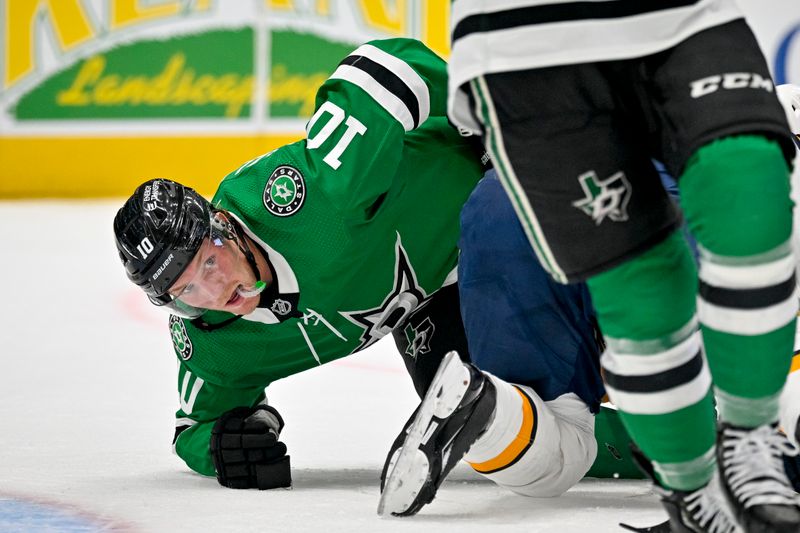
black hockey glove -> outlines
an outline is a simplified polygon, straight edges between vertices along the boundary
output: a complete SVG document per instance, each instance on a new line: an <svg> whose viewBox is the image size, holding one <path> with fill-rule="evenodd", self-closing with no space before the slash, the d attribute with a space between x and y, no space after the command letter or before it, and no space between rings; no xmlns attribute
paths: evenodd
<svg viewBox="0 0 800 533"><path fill-rule="evenodd" d="M257 488L261 490L291 486L290 457L286 455L287 449L286 445L277 439L284 425L282 417L272 406L260 405L253 408L239 407L226 412L218 418L212 430L210 442L210 449L218 481L223 486L240 489Z"/></svg>

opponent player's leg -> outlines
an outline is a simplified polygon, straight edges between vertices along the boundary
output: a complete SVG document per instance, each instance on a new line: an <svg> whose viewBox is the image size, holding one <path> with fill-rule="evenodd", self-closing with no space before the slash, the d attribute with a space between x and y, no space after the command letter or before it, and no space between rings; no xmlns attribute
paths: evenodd
<svg viewBox="0 0 800 533"><path fill-rule="evenodd" d="M561 495L584 477L623 479L641 479L643 475L631 458L631 438L621 421L617 410L605 407L597 414L591 413L585 403L572 392L550 401L544 402L531 387L506 383L495 376L490 376L497 390L497 404L494 416L486 430L470 448L464 458L474 470L500 485L519 494L536 497L552 497Z"/></svg>
<svg viewBox="0 0 800 533"><path fill-rule="evenodd" d="M510 384L525 386L534 402L546 406L570 397L598 417L594 426L598 452L589 474L595 477L641 477L630 456L630 437L620 422L616 411L607 409L598 413L605 391L601 380L599 363L602 341L585 284L564 285L554 282L537 261L508 198L495 174L490 172L476 187L462 210L459 270L459 285L462 313L473 362L477 367ZM531 494L560 493L553 487L546 487L548 478L538 473L536 462L548 463L554 476L561 463L538 451L554 447L536 440L560 439L559 433L540 429L525 447L517 449L518 454L506 452L513 442L501 439L480 453L499 470L496 481L518 487L526 486ZM495 423L507 416L509 433L520 442L520 420L525 418L523 411L536 412L536 405L529 406L512 394L508 405L500 406L499 393ZM588 425L581 414L572 421L578 427L561 433L564 438L571 432L584 432ZM573 461L578 468L583 467L584 455ZM568 417L557 418L560 425L570 424ZM504 474L504 463L512 466ZM534 487L535 480L541 480L540 487Z"/></svg>
<svg viewBox="0 0 800 533"><path fill-rule="evenodd" d="M481 181L462 210L459 272L459 292L470 351L477 366L497 375L488 375L471 368L465 375L453 367L430 386L434 397L426 397L392 447L384 470L385 488L383 496L385 512L412 514L433 498L440 483L464 453L475 469L490 479L517 492L537 496L558 495L578 481L590 466L597 448L592 431L594 414L604 393L599 372L599 352L594 317L585 287L555 284L539 266L507 198L496 178L488 177ZM463 405L455 405L445 413L428 408L436 404L439 388L444 395L463 389ZM420 465L397 459L397 455L417 446ZM415 427L423 427L425 438L417 443L411 436ZM524 383L526 387L511 384Z"/></svg>
<svg viewBox="0 0 800 533"><path fill-rule="evenodd" d="M800 524L800 509L783 473L782 453L790 448L777 427L780 396L791 362L797 304L794 256L791 243L792 219L787 158L794 150L783 113L771 85L767 66L749 29L741 20L697 34L659 57L655 78L665 97L664 112L682 128L671 131L674 170L680 171L681 202L689 229L697 240L699 252L699 276L698 313L721 421L717 453L724 488L746 531L796 531ZM740 90L730 90L730 78L745 74L750 82Z"/></svg>
<svg viewBox="0 0 800 533"><path fill-rule="evenodd" d="M378 514L402 516L414 514L433 499L442 481L491 422L495 411L496 391L491 379L472 365L461 361L457 353L451 352L445 356L422 401L390 449L381 476L381 497L378 508Z"/></svg>
<svg viewBox="0 0 800 533"><path fill-rule="evenodd" d="M441 483L462 457L477 471L500 485L523 495L544 497L559 495L577 483L591 466L598 450L593 433L594 417L585 403L572 392L546 403L530 387L516 386L462 362L452 352L444 360L422 402L392 446L382 473L382 495L378 513L402 516L414 514L433 500Z"/></svg>

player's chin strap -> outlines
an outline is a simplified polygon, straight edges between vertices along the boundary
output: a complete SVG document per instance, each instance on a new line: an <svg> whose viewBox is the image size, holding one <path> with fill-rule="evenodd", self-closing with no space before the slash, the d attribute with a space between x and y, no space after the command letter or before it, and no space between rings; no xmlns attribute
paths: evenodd
<svg viewBox="0 0 800 533"><path fill-rule="evenodd" d="M252 289L246 289L240 286L235 290L241 297L248 298L258 296L267 286L265 282L260 279L261 277L254 255L248 243L241 227L236 220L231 220L226 214L226 222L218 227L226 238L230 239L235 241L239 249L243 254L254 275L256 281ZM211 331L219 329L232 323L242 317L242 315L235 315L218 323L209 323L204 320L202 316L191 320L192 324L204 331Z"/></svg>

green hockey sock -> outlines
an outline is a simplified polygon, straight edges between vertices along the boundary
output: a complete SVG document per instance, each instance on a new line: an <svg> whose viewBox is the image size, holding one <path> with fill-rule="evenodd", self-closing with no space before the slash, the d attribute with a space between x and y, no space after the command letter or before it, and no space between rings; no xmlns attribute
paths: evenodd
<svg viewBox="0 0 800 533"><path fill-rule="evenodd" d="M607 389L611 400L617 405L621 419L636 443L653 462L657 476L666 487L692 491L708 482L714 470L715 417L710 387L710 375L702 353L702 346L695 315L696 273L693 258L682 235L677 232L641 255L587 281L607 343L602 362Z"/></svg>
<svg viewBox="0 0 800 533"><path fill-rule="evenodd" d="M787 167L778 144L758 136L739 136L716 141L700 149L690 160L680 181L682 204L690 230L698 241L700 256L700 274L698 309L708 361L713 374L721 419L739 426L752 427L775 421L778 416L778 399L790 365L794 339L797 298L795 290L795 262L790 244L792 215Z"/></svg>

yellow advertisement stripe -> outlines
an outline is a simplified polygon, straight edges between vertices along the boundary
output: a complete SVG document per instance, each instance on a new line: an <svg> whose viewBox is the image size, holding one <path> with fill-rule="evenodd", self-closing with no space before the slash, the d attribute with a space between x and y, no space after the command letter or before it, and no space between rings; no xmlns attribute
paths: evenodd
<svg viewBox="0 0 800 533"><path fill-rule="evenodd" d="M535 420L535 416L531 400L523 393L515 387L515 389L522 399L522 406L523 420L518 434L506 448L497 457L481 463L469 463L478 473L488 473L499 470L508 466L515 462L529 447L532 441L532 436Z"/></svg>
<svg viewBox="0 0 800 533"><path fill-rule="evenodd" d="M243 163L278 147L300 139L302 134L266 134L249 136L141 137L0 137L0 199L29 198L55 198L120 197L129 196L140 183L154 177L170 178L195 188L204 195L212 195L221 179Z"/></svg>

